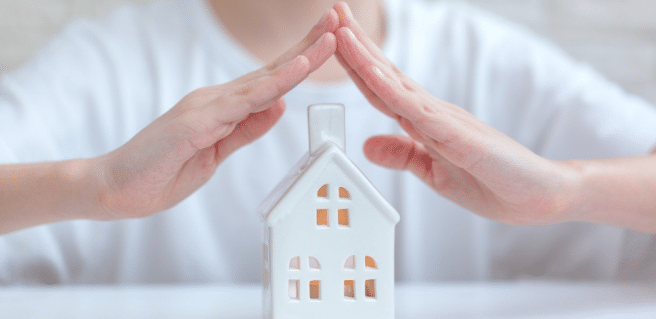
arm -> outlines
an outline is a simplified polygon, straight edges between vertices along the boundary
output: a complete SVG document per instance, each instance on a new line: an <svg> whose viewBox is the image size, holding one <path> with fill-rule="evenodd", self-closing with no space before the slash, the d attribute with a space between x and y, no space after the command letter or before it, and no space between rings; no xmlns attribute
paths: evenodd
<svg viewBox="0 0 656 319"><path fill-rule="evenodd" d="M630 158L622 158L606 160L570 161L564 163L573 169L580 178L581 182L577 187L574 200L565 213L571 219L618 226L651 233L656 233L656 183L656 155L653 151L651 154L642 157Z"/></svg>
<svg viewBox="0 0 656 319"><path fill-rule="evenodd" d="M123 146L107 154L92 159L79 159L57 162L0 166L0 234L36 225L72 219L110 220L148 216L170 207L184 199L205 183L224 159L238 148L256 139L268 131L283 114L285 106L283 95L297 85L333 55L336 45L333 33L338 24L337 14L332 10L310 32L308 36L273 62L258 70L225 84L199 89L189 94L172 108L141 131Z"/></svg>
<svg viewBox="0 0 656 319"><path fill-rule="evenodd" d="M539 156L507 136L484 123L457 106L437 99L396 68L363 32L344 3L338 3L335 8L340 17L340 27L336 32L338 46L337 57L368 100L382 112L396 119L410 136L378 136L370 138L364 146L365 153L371 161L390 168L410 170L443 196L482 216L511 224L551 224L572 221L584 221L614 225L656 233L656 157L652 156L634 159L620 159L609 161L553 161Z"/></svg>

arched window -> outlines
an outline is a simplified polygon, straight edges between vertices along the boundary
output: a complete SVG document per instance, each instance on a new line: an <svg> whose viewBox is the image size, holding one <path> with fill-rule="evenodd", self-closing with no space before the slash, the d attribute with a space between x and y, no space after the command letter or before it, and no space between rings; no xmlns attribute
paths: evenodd
<svg viewBox="0 0 656 319"><path fill-rule="evenodd" d="M344 264L344 269L354 270L355 268L355 255L350 255L346 260Z"/></svg>
<svg viewBox="0 0 656 319"><path fill-rule="evenodd" d="M300 270L300 257L298 256L291 258L289 265L289 269L292 270Z"/></svg>
<svg viewBox="0 0 656 319"><path fill-rule="evenodd" d="M375 260L370 256L366 256L365 259L365 267L369 269L377 269L377 266Z"/></svg>
<svg viewBox="0 0 656 319"><path fill-rule="evenodd" d="M309 264L309 268L312 269L321 269L320 263L319 262L315 257L311 256L308 257Z"/></svg>
<svg viewBox="0 0 656 319"><path fill-rule="evenodd" d="M356 269L356 255L352 255L347 257L344 263L345 277L343 282L344 284L344 300L353 301L363 297L356 297L357 291L364 291L364 296L368 299L376 299L376 285L375 272L371 270L377 270L377 265L373 257L369 256L365 256L364 261L364 269L361 267ZM364 282L357 280L351 278L360 276L355 276L362 271L366 272L367 277L372 276L374 278L365 280ZM360 288L364 283L364 289Z"/></svg>
<svg viewBox="0 0 656 319"><path fill-rule="evenodd" d="M318 189L317 194L316 221L316 225L321 229L328 229L332 222L333 226L336 219L338 228L346 228L351 227L350 220L350 212L348 206L348 202L350 202L351 198L350 192L344 187L340 187L335 191L339 194L339 199L333 198L330 197L331 190L329 184L324 184Z"/></svg>
<svg viewBox="0 0 656 319"><path fill-rule="evenodd" d="M339 195L340 199L351 199L350 194L347 189L343 187L339 187Z"/></svg>
<svg viewBox="0 0 656 319"><path fill-rule="evenodd" d="M328 198L328 184L323 184L325 185L321 186L317 193L317 197L322 198Z"/></svg>

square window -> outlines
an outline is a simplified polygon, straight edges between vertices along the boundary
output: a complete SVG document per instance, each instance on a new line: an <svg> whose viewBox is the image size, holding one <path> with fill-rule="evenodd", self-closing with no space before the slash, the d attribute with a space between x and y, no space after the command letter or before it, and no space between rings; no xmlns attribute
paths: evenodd
<svg viewBox="0 0 656 319"><path fill-rule="evenodd" d="M355 287L354 280L344 280L344 297L348 298L349 299L355 299Z"/></svg>
<svg viewBox="0 0 656 319"><path fill-rule="evenodd" d="M315 300L319 300L320 298L320 280L313 280L309 282L310 294L310 299Z"/></svg>
<svg viewBox="0 0 656 319"><path fill-rule="evenodd" d="M365 281L365 293L366 297L375 298L376 296L376 292L375 281L374 279L370 279Z"/></svg>
<svg viewBox="0 0 656 319"><path fill-rule="evenodd" d="M299 300L299 280L295 279L291 279L293 280L289 280L288 293L290 300Z"/></svg>
<svg viewBox="0 0 656 319"><path fill-rule="evenodd" d="M317 209L316 215L317 223L318 226L328 226L328 210L326 209Z"/></svg>
<svg viewBox="0 0 656 319"><path fill-rule="evenodd" d="M339 209L338 212L338 221L339 225L344 226L350 226L349 217L349 210L347 209Z"/></svg>

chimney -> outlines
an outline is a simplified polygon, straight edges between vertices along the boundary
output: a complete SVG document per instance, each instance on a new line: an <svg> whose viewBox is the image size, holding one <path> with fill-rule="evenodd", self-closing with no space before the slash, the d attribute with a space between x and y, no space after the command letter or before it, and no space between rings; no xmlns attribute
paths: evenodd
<svg viewBox="0 0 656 319"><path fill-rule="evenodd" d="M316 104L308 107L309 142L310 153L315 153L325 142L331 142L335 144L343 150L345 150L344 105L340 104Z"/></svg>

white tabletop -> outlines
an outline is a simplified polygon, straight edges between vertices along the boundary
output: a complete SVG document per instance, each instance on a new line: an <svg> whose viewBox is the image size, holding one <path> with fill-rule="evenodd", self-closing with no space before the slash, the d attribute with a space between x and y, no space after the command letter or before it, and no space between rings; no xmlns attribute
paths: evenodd
<svg viewBox="0 0 656 319"><path fill-rule="evenodd" d="M656 287L645 285L631 285L522 282L518 283L474 284L396 285L396 319L450 318L656 318ZM134 286L130 287L108 286L10 287L0 287L0 318L156 318L160 319L173 318L253 319L261 317L261 289L257 286L209 286Z"/></svg>

